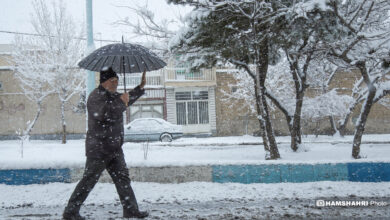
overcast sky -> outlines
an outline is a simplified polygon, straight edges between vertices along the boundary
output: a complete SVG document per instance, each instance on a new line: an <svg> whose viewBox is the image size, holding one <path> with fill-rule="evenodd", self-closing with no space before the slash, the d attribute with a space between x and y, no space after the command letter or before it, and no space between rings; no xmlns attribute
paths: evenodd
<svg viewBox="0 0 390 220"><path fill-rule="evenodd" d="M113 25L112 23L122 18L127 16L131 19L137 19L137 16L128 9L116 7L119 5L130 5L139 4L143 5L147 3L149 8L155 13L156 18L160 19L165 18L172 18L180 13L184 14L190 10L189 8L184 8L174 5L168 5L165 0L92 0L93 8L93 28L95 39L120 40L122 35L129 37L129 28ZM32 4L32 0L1 0L0 11L0 44L5 44L12 43L15 34L9 34L1 31L24 32L31 33L33 32L30 20L33 11ZM71 14L75 21L81 24L85 21L86 1L84 0L65 0L69 14ZM135 42L143 41L140 39L132 38L130 41ZM99 42L95 42L96 47L100 47ZM44 0L49 3L57 0Z"/></svg>

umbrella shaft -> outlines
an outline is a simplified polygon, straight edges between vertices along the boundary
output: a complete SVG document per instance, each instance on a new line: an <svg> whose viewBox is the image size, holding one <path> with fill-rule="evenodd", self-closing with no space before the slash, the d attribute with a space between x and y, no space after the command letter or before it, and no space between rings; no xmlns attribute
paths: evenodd
<svg viewBox="0 0 390 220"><path fill-rule="evenodd" d="M124 91L126 94L126 83L125 74L126 76L125 71L125 66L124 57L120 57L123 59L121 59L122 63L121 68L122 66L122 71L121 71L123 74L124 83L123 81L124 84Z"/></svg>
<svg viewBox="0 0 390 220"><path fill-rule="evenodd" d="M123 84L124 82L124 91L126 94L126 82L125 75L127 74L123 73L124 80Z"/></svg>

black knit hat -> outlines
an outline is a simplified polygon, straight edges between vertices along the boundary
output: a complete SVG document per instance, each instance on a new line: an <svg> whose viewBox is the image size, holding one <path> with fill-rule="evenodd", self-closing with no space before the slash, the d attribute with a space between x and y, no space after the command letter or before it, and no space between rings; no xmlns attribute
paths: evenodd
<svg viewBox="0 0 390 220"><path fill-rule="evenodd" d="M100 83L102 83L111 78L114 77L118 78L118 76L114 70L110 67L103 67L101 71L100 72Z"/></svg>

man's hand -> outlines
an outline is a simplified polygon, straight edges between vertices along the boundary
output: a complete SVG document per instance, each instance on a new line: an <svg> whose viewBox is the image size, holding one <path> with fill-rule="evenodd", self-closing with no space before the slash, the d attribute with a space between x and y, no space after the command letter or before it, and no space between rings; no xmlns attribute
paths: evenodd
<svg viewBox="0 0 390 220"><path fill-rule="evenodd" d="M142 90L146 84L146 69L145 69L142 75L141 81L140 85L139 85Z"/></svg>
<svg viewBox="0 0 390 220"><path fill-rule="evenodd" d="M126 106L128 105L129 101L129 94L127 93L125 93L121 95L120 98L124 103Z"/></svg>

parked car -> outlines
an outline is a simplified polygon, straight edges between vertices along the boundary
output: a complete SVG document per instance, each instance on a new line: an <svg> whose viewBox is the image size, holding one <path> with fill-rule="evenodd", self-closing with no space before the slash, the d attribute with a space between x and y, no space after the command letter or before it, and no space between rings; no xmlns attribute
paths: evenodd
<svg viewBox="0 0 390 220"><path fill-rule="evenodd" d="M125 126L124 131L124 141L155 141L170 142L175 139L182 137L183 135L182 127L168 122L160 118L140 118L134 120Z"/></svg>

